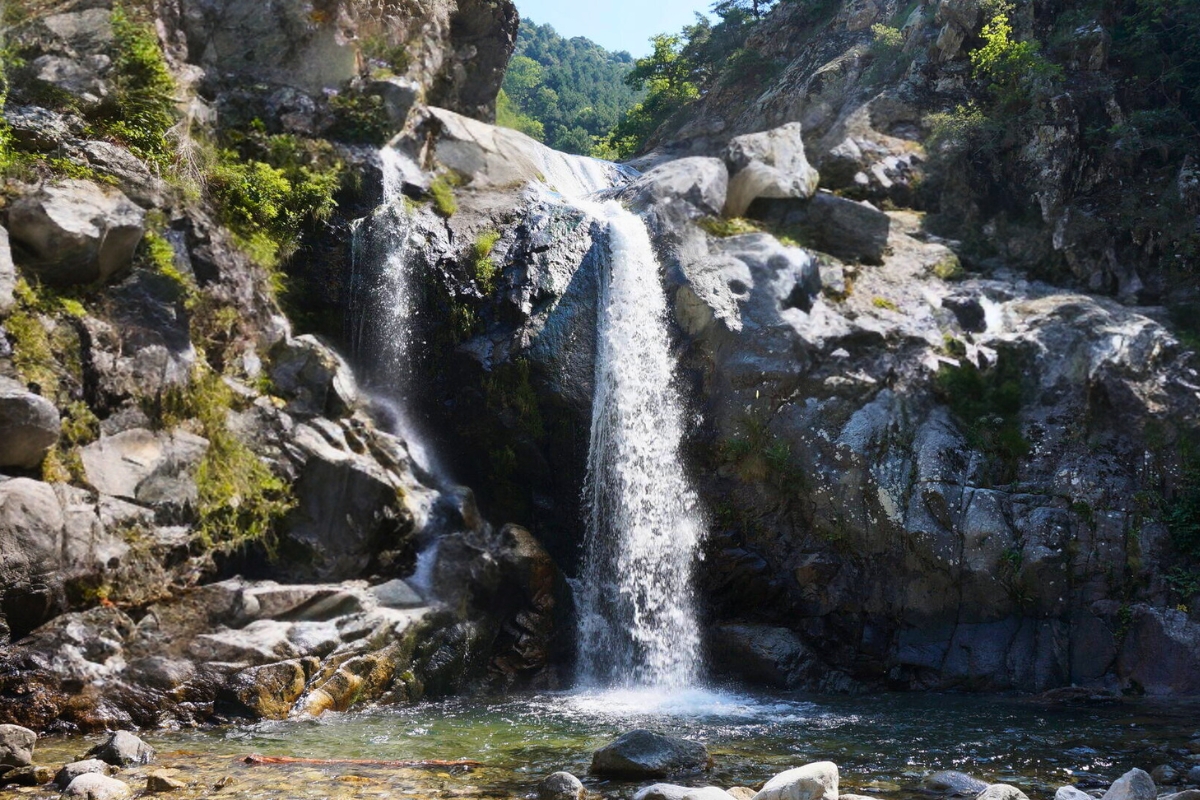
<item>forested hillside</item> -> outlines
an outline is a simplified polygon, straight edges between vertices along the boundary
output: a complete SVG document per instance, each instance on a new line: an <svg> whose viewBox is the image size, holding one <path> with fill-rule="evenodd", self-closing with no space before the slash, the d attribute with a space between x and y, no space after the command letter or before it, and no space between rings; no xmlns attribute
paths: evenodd
<svg viewBox="0 0 1200 800"><path fill-rule="evenodd" d="M626 78L633 66L633 58L626 52L612 53L583 37L564 39L552 27L524 20L521 25L516 51L509 67L498 103L498 124L518 129L559 150L579 154L590 154L597 140L605 139L627 110L637 103L643 93L626 83Z"/></svg>

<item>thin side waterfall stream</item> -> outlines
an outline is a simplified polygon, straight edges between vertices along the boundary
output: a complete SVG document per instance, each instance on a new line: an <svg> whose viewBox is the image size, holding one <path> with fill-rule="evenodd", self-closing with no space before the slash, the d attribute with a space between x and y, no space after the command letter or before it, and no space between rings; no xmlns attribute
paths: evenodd
<svg viewBox="0 0 1200 800"><path fill-rule="evenodd" d="M684 429L683 405L674 386L675 364L670 348L666 300L651 239L643 221L614 202L594 206L595 215L607 223L610 254L599 297L595 382L585 503L588 512L584 562L577 593L579 613L579 675L583 686L635 686L680 689L696 684L700 642L693 601L692 571L704 529L697 498L682 468L679 451Z"/></svg>

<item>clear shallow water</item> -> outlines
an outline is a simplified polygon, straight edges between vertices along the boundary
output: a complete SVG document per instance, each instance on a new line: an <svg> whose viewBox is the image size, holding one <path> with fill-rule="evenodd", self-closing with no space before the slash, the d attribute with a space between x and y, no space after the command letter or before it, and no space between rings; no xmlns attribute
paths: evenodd
<svg viewBox="0 0 1200 800"><path fill-rule="evenodd" d="M227 775L235 780L220 796L233 798L286 797L521 797L531 793L542 776L563 768L582 777L589 788L610 797L629 797L642 784L603 781L586 776L592 751L623 732L642 726L707 742L716 763L711 773L677 779L682 784L755 787L781 770L817 760L834 760L841 768L843 790L900 799L918 796L920 776L933 769L959 769L987 780L1017 784L1035 800L1051 797L1056 786L1071 782L1086 788L1105 785L1135 765L1148 770L1161 763L1186 759L1169 753L1200 731L1200 704L1144 701L1105 706L1064 708L1038 705L1024 699L953 695L893 695L839 698L687 692L668 695L632 690L597 693L523 695L493 700L474 698L242 727L147 735L161 755L154 768L175 767L194 788L173 798L211 796L213 783ZM483 767L427 770L347 765L245 766L238 759L252 753L298 757L389 760L470 759L483 762ZM86 749L78 739L39 744L39 763L66 762ZM142 770L121 775L140 790Z"/></svg>

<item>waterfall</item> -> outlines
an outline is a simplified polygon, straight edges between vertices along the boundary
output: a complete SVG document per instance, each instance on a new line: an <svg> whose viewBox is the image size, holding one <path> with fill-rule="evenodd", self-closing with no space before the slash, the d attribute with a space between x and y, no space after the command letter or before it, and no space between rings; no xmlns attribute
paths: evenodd
<svg viewBox="0 0 1200 800"><path fill-rule="evenodd" d="M445 474L412 415L415 395L411 378L416 347L422 343L417 340L417 288L412 268L413 218L402 192L404 173L412 168L401 154L390 148L380 150L383 176L383 202L368 219L357 221L353 231L352 298L351 315L354 325L351 336L351 346L357 358L370 365L372 401L388 420L391 432L403 438L417 466L439 483L445 483Z"/></svg>
<svg viewBox="0 0 1200 800"><path fill-rule="evenodd" d="M587 537L583 570L578 587L580 676L584 685L685 687L695 682L699 659L699 636L693 601L692 570L704 529L697 496L685 476L679 452L685 426L682 405L674 386L674 360L670 351L666 300L650 236L643 221L614 202L595 207L595 214L608 224L610 256L599 299L595 384L587 478L584 497L587 514Z"/></svg>

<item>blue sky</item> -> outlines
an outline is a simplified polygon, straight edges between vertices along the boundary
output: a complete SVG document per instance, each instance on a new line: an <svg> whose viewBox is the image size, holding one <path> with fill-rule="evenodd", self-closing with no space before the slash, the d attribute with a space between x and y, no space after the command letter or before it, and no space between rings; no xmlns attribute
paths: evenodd
<svg viewBox="0 0 1200 800"><path fill-rule="evenodd" d="M584 36L612 51L627 50L635 56L644 56L651 50L648 41L651 35L663 32L674 32L693 21L695 12L707 10L713 0L515 0L522 19L528 18L540 24L550 24L564 37Z"/></svg>

